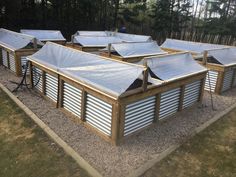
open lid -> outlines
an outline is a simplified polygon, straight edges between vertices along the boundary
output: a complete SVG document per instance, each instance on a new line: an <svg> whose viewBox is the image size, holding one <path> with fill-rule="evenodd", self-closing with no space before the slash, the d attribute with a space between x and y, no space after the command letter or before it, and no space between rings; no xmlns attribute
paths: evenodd
<svg viewBox="0 0 236 177"><path fill-rule="evenodd" d="M115 36L119 38L124 41L129 42L145 42L150 41L152 40L151 36L141 35L129 34L125 33L121 33L117 32L119 33L114 33L114 37Z"/></svg>
<svg viewBox="0 0 236 177"><path fill-rule="evenodd" d="M177 54L159 56L155 56L146 58L143 60L147 60L147 64L152 73L158 78L164 81L168 81L176 79L206 71L208 70L202 66L195 61L190 53L179 53Z"/></svg>
<svg viewBox="0 0 236 177"><path fill-rule="evenodd" d="M124 58L137 57L147 56L164 54L168 53L161 50L160 48L157 44L157 43L153 41L151 42L137 42L119 43L111 44L111 50L116 52L121 56ZM108 50L108 48L104 49L107 50Z"/></svg>
<svg viewBox="0 0 236 177"><path fill-rule="evenodd" d="M122 42L122 40L113 36L95 36L97 37L91 36L75 36L74 39L74 43L78 43L83 46L86 47L105 47L110 43L115 43Z"/></svg>
<svg viewBox="0 0 236 177"><path fill-rule="evenodd" d="M105 92L107 92L113 95L118 96L125 92L129 88L133 82L141 76L144 68L136 65L110 60L100 56L87 53L69 48L49 42L48 41L41 50L29 57L30 61L35 61L44 65L50 68L58 71L79 81L93 86Z"/></svg>
<svg viewBox="0 0 236 177"><path fill-rule="evenodd" d="M23 34L8 30L1 28L0 29L0 45L1 45L9 49L14 51L20 49L21 49L27 46L28 44L33 43L35 38L32 36ZM41 43L37 41L38 45L39 44Z"/></svg>
<svg viewBox="0 0 236 177"><path fill-rule="evenodd" d="M206 50L217 49L227 47L223 45L212 44L202 43L187 41L172 39L166 39L166 40L161 46L161 47L166 48L179 50L192 52L201 54L202 53Z"/></svg>
<svg viewBox="0 0 236 177"><path fill-rule="evenodd" d="M102 37L109 36L108 32L109 33L110 32L104 31L76 31L78 32L74 35L88 36L101 36Z"/></svg>
<svg viewBox="0 0 236 177"><path fill-rule="evenodd" d="M225 48L214 50L209 50L208 53L211 57L212 56L218 61L222 64L225 65L232 65L236 64L236 49L235 47L231 47L229 48Z"/></svg>
<svg viewBox="0 0 236 177"><path fill-rule="evenodd" d="M64 41L66 40L63 36L61 32L57 30L38 30L26 29L22 29L20 32L24 34L26 34L31 35L35 37L39 40L42 41Z"/></svg>

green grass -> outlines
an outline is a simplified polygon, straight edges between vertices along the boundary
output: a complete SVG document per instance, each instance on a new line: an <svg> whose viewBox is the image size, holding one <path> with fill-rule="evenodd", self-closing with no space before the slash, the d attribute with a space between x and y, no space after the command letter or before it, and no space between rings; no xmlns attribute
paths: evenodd
<svg viewBox="0 0 236 177"><path fill-rule="evenodd" d="M81 177L87 177L88 175L84 170L80 168L74 160L64 153L64 151L51 141L41 129L35 125L29 117L0 89L0 177Z"/></svg>
<svg viewBox="0 0 236 177"><path fill-rule="evenodd" d="M149 177L213 177L236 177L236 109L231 112L199 134L192 138L170 155L155 165L142 176Z"/></svg>

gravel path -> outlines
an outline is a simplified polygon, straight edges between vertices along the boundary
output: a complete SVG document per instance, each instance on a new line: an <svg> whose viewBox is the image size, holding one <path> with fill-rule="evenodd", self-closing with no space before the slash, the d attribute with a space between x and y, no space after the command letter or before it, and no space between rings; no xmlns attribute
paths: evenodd
<svg viewBox="0 0 236 177"><path fill-rule="evenodd" d="M50 102L45 100L33 91L29 91L25 89L16 93L19 99L27 106L42 120L73 148L86 160L103 175L107 177L114 176L119 177L126 176L133 170L139 167L150 159L155 155L162 152L170 146L176 143L184 140L192 133L194 129L213 117L215 115L236 102L236 89L227 92L222 96L213 95L216 111L212 111L210 104L210 97L208 93L205 93L203 101L203 105L199 105L181 112L169 119L153 126L153 127L143 131L137 135L129 137L125 143L118 147L113 146L108 143L81 125L76 124L72 121L61 111L52 106ZM15 77L12 73L0 66L0 82L12 91L17 86L9 81L19 81L20 79Z"/></svg>

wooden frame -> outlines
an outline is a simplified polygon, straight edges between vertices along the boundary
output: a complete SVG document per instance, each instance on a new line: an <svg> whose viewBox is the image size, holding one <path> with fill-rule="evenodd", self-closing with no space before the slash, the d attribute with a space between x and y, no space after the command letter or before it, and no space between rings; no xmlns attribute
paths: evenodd
<svg viewBox="0 0 236 177"><path fill-rule="evenodd" d="M104 47L85 47L78 44L72 43L66 43L66 45L64 46L68 47L78 50L86 52L96 52L100 50L101 49L106 48Z"/></svg>
<svg viewBox="0 0 236 177"><path fill-rule="evenodd" d="M199 96L197 101L200 102L202 101L203 90L204 84L202 84L204 82L206 75L206 71L196 74L191 75L167 82L157 86L152 85L148 85L145 83L140 87L136 89L126 92L118 97L110 94L98 89L85 84L67 76L61 73L46 67L34 61L30 61L30 69L31 67L30 76L30 83L32 88L34 88L33 79L32 68L34 67L38 68L43 71L42 78L42 90L43 90L40 94L46 97L45 92L45 72L58 77L58 98L57 103L53 103L65 112L71 116L72 114L67 110L63 106L63 96L64 92L63 87L63 83L67 83L76 88L81 90L81 116L79 117L73 115L73 120L82 124L88 128L93 131L105 140L115 145L117 145L126 140L126 138L132 135L137 133L159 121L159 114L161 93L179 87L184 88L186 84L191 83L195 81L202 81L199 89ZM124 135L125 127L125 113L128 105L144 99L148 99L151 97L155 97L154 109L155 113L153 120L150 125L142 128L134 132L127 136ZM111 135L104 134L104 133L87 122L86 117L87 99L87 95L91 95L104 102L112 106L111 113ZM181 106L184 98L181 98L179 102ZM184 108L180 106L178 111L182 111ZM184 93L183 94L184 89L182 89L182 97ZM144 82L147 82L147 79L144 79Z"/></svg>
<svg viewBox="0 0 236 177"><path fill-rule="evenodd" d="M9 48L2 45L0 45L1 55L1 60L0 64L3 65L2 60L3 62L2 55L2 50L5 50L7 53L7 62L8 64L7 68L10 69L10 59L9 54L12 54L14 57L15 69L14 69L15 71L10 70L15 74L15 75L19 77L20 76L22 76L22 68L21 57L23 57L31 55L38 51L36 42L34 39L34 45L33 43L34 47L31 49L23 49L13 50Z"/></svg>
<svg viewBox="0 0 236 177"><path fill-rule="evenodd" d="M221 94L225 91L223 91L222 90L224 82L224 76L227 71L234 70L234 72L232 80L233 83L233 78L236 77L236 64L234 65L226 66L218 64L212 63L207 62L208 52L209 51L204 51L203 56L199 57L197 57L198 53L193 52L189 52L192 54L193 58L198 59L202 59L202 61L198 61L199 64L206 67L209 71L213 71L218 73L217 81L216 83L216 87L214 91L213 92L220 95ZM178 50L166 48L161 48L165 51L172 53L181 52L185 52L182 50ZM232 84L230 89L234 87L233 84ZM216 50L218 50L217 48ZM224 90L226 91L228 90Z"/></svg>
<svg viewBox="0 0 236 177"><path fill-rule="evenodd" d="M56 44L64 45L65 46L67 42L65 41L67 40L46 40L44 41L40 41L44 43L49 42L58 43Z"/></svg>

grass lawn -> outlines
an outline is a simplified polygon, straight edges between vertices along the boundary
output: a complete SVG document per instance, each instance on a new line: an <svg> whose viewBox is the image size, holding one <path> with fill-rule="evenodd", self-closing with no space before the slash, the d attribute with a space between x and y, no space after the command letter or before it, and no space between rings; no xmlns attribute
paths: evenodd
<svg viewBox="0 0 236 177"><path fill-rule="evenodd" d="M209 127L208 128L185 143L178 149L166 158L161 161L155 165L144 174L143 177L236 177L236 109L227 115L222 118Z"/></svg>
<svg viewBox="0 0 236 177"><path fill-rule="evenodd" d="M51 141L41 129L35 125L27 115L0 89L0 177L87 177L88 175L84 170L80 168L74 160L64 153L64 151Z"/></svg>

